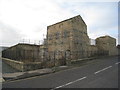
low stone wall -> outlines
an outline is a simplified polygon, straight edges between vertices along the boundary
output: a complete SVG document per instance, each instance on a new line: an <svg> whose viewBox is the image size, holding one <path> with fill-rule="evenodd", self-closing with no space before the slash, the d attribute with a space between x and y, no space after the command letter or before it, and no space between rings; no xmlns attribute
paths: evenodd
<svg viewBox="0 0 120 90"><path fill-rule="evenodd" d="M13 60L5 58L2 58L2 60L4 60L6 64L7 64L16 69L20 71L23 71L23 62Z"/></svg>
<svg viewBox="0 0 120 90"><path fill-rule="evenodd" d="M6 64L7 64L16 69L20 71L28 71L42 68L41 62L33 62L25 63L18 61L13 60L6 58L2 58L2 60L4 60Z"/></svg>
<svg viewBox="0 0 120 90"><path fill-rule="evenodd" d="M28 71L32 70L41 69L42 67L42 66L41 62L31 62L27 63L24 63L23 66L23 71Z"/></svg>

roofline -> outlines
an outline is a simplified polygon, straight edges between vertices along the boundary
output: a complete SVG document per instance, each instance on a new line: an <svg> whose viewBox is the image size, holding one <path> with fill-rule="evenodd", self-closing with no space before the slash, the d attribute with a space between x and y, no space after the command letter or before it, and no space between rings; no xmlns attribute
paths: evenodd
<svg viewBox="0 0 120 90"><path fill-rule="evenodd" d="M104 35L106 36L101 36L95 39L97 39L105 37L109 37L116 40L117 39L108 35Z"/></svg>
<svg viewBox="0 0 120 90"><path fill-rule="evenodd" d="M22 43L18 43L18 45L24 45L35 46L41 46L39 45L32 44Z"/></svg>
<svg viewBox="0 0 120 90"><path fill-rule="evenodd" d="M35 46L40 47L40 45L30 44L23 43L19 43L17 44L12 46L5 49L6 50L10 49L19 45L24 45ZM3 51L4 51L4 50L3 49Z"/></svg>
<svg viewBox="0 0 120 90"><path fill-rule="evenodd" d="M71 18L61 21L51 25L47 26L48 29L50 27L56 25L63 22L67 21L76 17L80 17L85 25L86 25L86 24L80 15L76 15L78 16L75 16Z"/></svg>

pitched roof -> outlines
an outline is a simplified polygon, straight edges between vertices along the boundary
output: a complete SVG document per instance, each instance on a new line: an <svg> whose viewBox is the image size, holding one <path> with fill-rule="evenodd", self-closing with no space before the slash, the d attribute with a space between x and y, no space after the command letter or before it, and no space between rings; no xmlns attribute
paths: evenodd
<svg viewBox="0 0 120 90"><path fill-rule="evenodd" d="M109 37L108 38L116 39L108 35L104 35L106 36L101 36L95 39L105 38Z"/></svg>
<svg viewBox="0 0 120 90"><path fill-rule="evenodd" d="M16 47L23 45L21 46L31 46L40 47L40 45L30 44L23 43L19 43L13 46L9 47L3 51Z"/></svg>
<svg viewBox="0 0 120 90"><path fill-rule="evenodd" d="M76 15L78 16L75 16L71 18L61 21L51 25L47 26L48 27L58 24L63 23L61 22L65 22L72 19L80 17L78 18L81 18L82 22L86 25L86 24L80 15Z"/></svg>

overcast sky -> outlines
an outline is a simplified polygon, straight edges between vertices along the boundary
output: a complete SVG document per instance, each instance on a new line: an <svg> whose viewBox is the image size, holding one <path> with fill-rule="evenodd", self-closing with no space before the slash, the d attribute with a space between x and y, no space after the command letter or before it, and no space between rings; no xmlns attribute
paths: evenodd
<svg viewBox="0 0 120 90"><path fill-rule="evenodd" d="M118 0L113 0L114 1L117 1L115 2L87 2L87 0L84 1L86 2L81 2L81 0L0 0L0 39L2 39L2 42L0 42L0 46L11 46L23 41L24 38L24 42L38 43L39 41L42 42L43 37L44 39L47 32L47 26L51 25L57 22L73 17L77 15L81 15L83 19L87 25L87 29L89 37L93 39L97 38L97 37L105 35L109 35L117 39L118 39ZM110 0L107 1L113 1L112 0ZM44 33L44 37L43 35Z"/></svg>

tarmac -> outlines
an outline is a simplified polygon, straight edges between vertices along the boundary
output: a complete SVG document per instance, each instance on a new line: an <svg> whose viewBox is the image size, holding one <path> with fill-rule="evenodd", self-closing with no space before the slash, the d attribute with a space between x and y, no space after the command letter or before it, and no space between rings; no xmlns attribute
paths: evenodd
<svg viewBox="0 0 120 90"><path fill-rule="evenodd" d="M88 60L84 62L76 63L77 65L65 66L54 67L52 71L56 70L55 71L55 73L48 74L40 76L36 76L28 78L21 79L10 81L6 81L2 83L2 87L5 88L39 88L52 90L64 88L94 88L92 89L99 88L104 88L102 89L109 88L118 88L118 79L119 81L118 74L118 66L120 62L118 58L118 56L114 56L116 57L105 57L97 59L92 60ZM66 68L68 69L65 69Z"/></svg>
<svg viewBox="0 0 120 90"><path fill-rule="evenodd" d="M39 69L30 71L22 72L9 73L5 73L1 75L3 76L0 78L0 82L2 82L14 80L22 79L31 77L43 75L53 73L58 71L68 69L72 67L68 65L69 66L62 66L50 68ZM74 60L71 62L72 64L77 63L82 61L86 61L87 63L87 61L95 59L97 57L92 57L94 58L87 58L76 60Z"/></svg>

